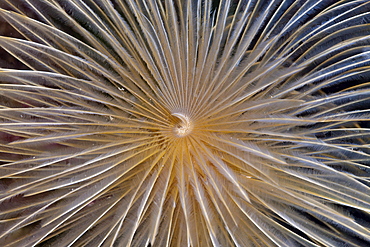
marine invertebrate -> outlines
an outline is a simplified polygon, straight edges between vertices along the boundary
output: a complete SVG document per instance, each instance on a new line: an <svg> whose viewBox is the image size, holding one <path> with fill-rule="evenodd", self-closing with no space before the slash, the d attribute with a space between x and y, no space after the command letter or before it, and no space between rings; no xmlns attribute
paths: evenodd
<svg viewBox="0 0 370 247"><path fill-rule="evenodd" d="M336 1L299 0L241 1L101 0L5 0L0 16L24 38L0 37L0 46L27 66L29 70L0 69L0 130L4 134L0 144L1 182L0 239L5 246L147 246L357 246L369 244L370 233L368 220L370 211L368 106L369 102L369 2L348 0Z"/></svg>

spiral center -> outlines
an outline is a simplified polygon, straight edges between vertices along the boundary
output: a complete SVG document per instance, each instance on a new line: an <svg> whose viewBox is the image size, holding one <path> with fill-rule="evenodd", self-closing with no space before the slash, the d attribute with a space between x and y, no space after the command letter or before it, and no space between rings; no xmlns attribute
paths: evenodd
<svg viewBox="0 0 370 247"><path fill-rule="evenodd" d="M193 124L191 120L186 114L180 113L174 113L171 115L175 117L180 121L175 125L174 130L175 134L179 137L183 137L188 135L189 134L190 134L193 129Z"/></svg>

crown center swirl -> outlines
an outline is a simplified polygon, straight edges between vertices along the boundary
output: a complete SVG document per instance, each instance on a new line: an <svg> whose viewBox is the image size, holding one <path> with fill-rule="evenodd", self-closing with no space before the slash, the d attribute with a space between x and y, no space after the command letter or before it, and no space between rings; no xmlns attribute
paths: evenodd
<svg viewBox="0 0 370 247"><path fill-rule="evenodd" d="M175 124L174 129L176 136L180 137L184 137L191 133L193 129L193 124L191 120L186 114L180 113L173 113L172 116L176 117L179 121L179 122Z"/></svg>

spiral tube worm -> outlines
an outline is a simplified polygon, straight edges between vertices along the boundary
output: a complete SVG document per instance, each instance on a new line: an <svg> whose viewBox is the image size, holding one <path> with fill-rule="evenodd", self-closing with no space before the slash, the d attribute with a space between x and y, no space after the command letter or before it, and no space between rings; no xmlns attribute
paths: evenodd
<svg viewBox="0 0 370 247"><path fill-rule="evenodd" d="M370 246L370 150L369 112L370 94L370 2L363 0L202 0L2 0L0 13L1 23L10 25L20 37L3 34L0 38L0 47L25 65L26 69L4 67L0 69L0 241L3 246L294 246Z"/></svg>

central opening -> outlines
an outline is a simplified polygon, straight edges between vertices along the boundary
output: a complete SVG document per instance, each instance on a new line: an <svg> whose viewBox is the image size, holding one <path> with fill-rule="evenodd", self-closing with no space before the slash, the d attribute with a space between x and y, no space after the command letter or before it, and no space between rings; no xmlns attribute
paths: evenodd
<svg viewBox="0 0 370 247"><path fill-rule="evenodd" d="M193 124L191 120L186 114L180 113L173 113L172 116L176 117L178 120L174 127L174 134L175 132L176 136L181 137L188 136L186 135L190 134L193 129Z"/></svg>

